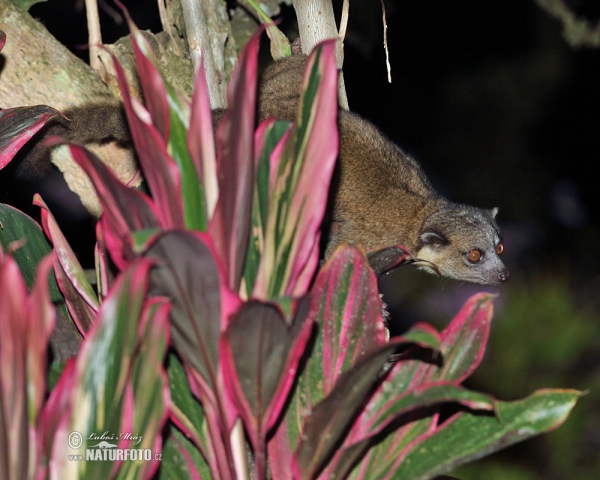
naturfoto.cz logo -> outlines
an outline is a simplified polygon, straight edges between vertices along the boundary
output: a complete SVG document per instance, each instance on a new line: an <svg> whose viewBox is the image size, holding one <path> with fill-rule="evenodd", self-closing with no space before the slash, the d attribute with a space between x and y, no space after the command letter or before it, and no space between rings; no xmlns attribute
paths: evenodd
<svg viewBox="0 0 600 480"><path fill-rule="evenodd" d="M81 454L68 456L69 461L142 461L161 460L161 454L157 454L153 455L151 449L133 448L119 448L117 443L121 440L130 440L133 447L142 442L142 437L138 435L126 434L113 435L108 432L104 432L103 434L99 435L92 433L85 440L85 455ZM71 448L78 451L84 444L84 438L79 432L73 431L68 438L68 443Z"/></svg>

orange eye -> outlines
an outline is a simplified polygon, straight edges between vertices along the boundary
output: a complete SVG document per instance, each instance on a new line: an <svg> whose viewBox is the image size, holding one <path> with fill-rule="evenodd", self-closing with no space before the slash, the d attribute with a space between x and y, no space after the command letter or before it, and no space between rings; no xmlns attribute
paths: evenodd
<svg viewBox="0 0 600 480"><path fill-rule="evenodd" d="M467 256L468 260L472 263L474 263L478 262L481 258L481 251L476 249L472 250L467 254Z"/></svg>
<svg viewBox="0 0 600 480"><path fill-rule="evenodd" d="M496 248L496 253L497 255L501 255L503 253L504 249L503 244L501 243L499 243Z"/></svg>

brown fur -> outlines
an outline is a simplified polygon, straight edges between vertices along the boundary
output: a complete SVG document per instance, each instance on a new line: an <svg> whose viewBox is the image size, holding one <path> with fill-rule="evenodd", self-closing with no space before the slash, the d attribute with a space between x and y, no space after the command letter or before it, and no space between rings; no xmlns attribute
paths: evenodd
<svg viewBox="0 0 600 480"><path fill-rule="evenodd" d="M338 116L339 138L339 159L332 184L328 239L325 255L329 256L342 241L349 241L362 244L367 249L401 244L423 261L419 263L424 269L457 279L479 283L494 284L508 280L508 273L496 252L501 241L495 218L496 212L453 203L437 194L416 162L388 139L372 124L351 112L340 110ZM306 57L297 55L275 63L268 67L261 80L259 95L259 120L271 117L294 121L297 114ZM96 105L65 112L66 116L72 119L68 129L62 123L48 129L50 134L60 134L70 139L84 143L109 139L125 142L130 141L122 110L108 105ZM31 173L36 171L31 165L40 165L40 155L28 159L26 165ZM481 260L473 263L468 260L468 254L474 250L481 252ZM223 119L224 111L214 111L213 122L215 126Z"/></svg>
<svg viewBox="0 0 600 480"><path fill-rule="evenodd" d="M118 104L94 104L92 105L65 110L63 113L66 119L57 117L35 137L31 146L17 170L17 174L23 178L32 179L40 178L50 172L52 168L49 149L45 146L43 139L53 136L58 136L68 140L85 144L115 141L124 146L131 146L131 140L122 105Z"/></svg>
<svg viewBox="0 0 600 480"><path fill-rule="evenodd" d="M436 193L416 162L388 139L372 124L351 112L340 110L338 117L339 141L339 159L332 187L333 204L326 257L342 242L351 241L361 244L367 249L401 244L423 261L419 264L426 270L461 280L493 284L505 281L510 276L496 253L500 240L499 231L494 218L497 211L489 211L452 203ZM292 121L296 118L306 57L297 55L275 63L268 67L261 79L259 101L259 118L276 117ZM472 264L466 255L473 250L481 251L481 260Z"/></svg>
<svg viewBox="0 0 600 480"><path fill-rule="evenodd" d="M363 244L367 249L396 244L402 238L406 248L415 252L418 240L409 234L421 228L421 218L435 208L434 204L439 198L430 185L417 163L381 134L373 125L351 112L340 110L338 120L340 142L338 175L332 228L327 251L329 255L341 241L350 240ZM298 55L275 63L266 70L262 78L259 101L261 120L272 116L292 121L296 118L306 57ZM403 202L394 201L398 194L402 196Z"/></svg>

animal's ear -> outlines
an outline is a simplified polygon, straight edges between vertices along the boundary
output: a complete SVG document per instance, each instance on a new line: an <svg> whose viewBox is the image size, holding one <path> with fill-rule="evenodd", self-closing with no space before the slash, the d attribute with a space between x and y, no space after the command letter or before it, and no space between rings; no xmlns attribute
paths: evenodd
<svg viewBox="0 0 600 480"><path fill-rule="evenodd" d="M494 208L490 210L490 212L493 218L495 218L499 210L499 208L498 207L494 207Z"/></svg>
<svg viewBox="0 0 600 480"><path fill-rule="evenodd" d="M437 232L429 231L424 231L420 236L420 241L425 245L433 247L441 247L447 245L448 241L446 237L441 234Z"/></svg>

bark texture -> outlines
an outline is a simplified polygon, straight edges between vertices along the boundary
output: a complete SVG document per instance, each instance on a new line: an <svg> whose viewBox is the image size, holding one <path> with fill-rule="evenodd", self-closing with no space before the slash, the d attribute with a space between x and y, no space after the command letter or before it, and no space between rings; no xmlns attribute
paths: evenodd
<svg viewBox="0 0 600 480"><path fill-rule="evenodd" d="M43 25L35 20L26 12L17 7L9 0L0 0L0 29L7 34L7 41L0 57L0 109L26 105L47 104L59 110L88 103L106 103L118 101L94 71L85 63L73 55L47 31ZM90 182L80 169L71 159L63 147L53 155L53 161L63 173L69 186L79 197L88 210L96 215L100 213L98 201ZM126 182L132 179L137 169L131 153L107 143L96 151L113 170L120 179Z"/></svg>
<svg viewBox="0 0 600 480"><path fill-rule="evenodd" d="M339 106L345 110L349 110L343 75L341 71L343 63L343 45L340 39L336 24L331 0L293 0L293 4L296 14L302 45L302 52L307 55L311 52L315 45L324 40L332 38L336 39L336 57L338 68L340 70L338 88L338 94Z"/></svg>

